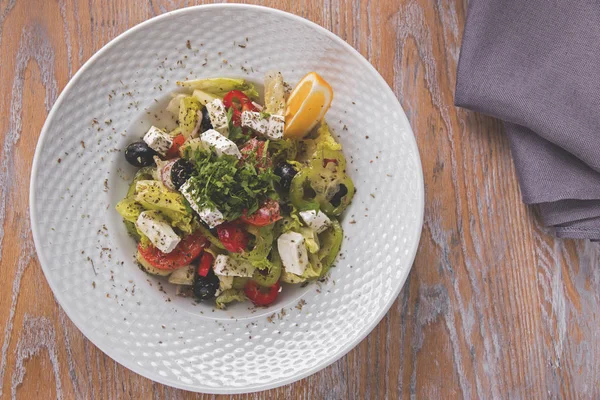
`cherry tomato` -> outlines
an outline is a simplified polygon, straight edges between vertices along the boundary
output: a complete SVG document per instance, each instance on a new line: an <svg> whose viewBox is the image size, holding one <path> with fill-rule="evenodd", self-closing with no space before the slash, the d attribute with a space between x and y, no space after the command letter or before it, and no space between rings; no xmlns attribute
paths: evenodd
<svg viewBox="0 0 600 400"><path fill-rule="evenodd" d="M233 113L232 120L235 126L241 126L241 113L244 111L256 111L256 108L249 97L245 95L242 91L237 90L233 90L224 95L223 102L226 108L228 109L233 107Z"/></svg>
<svg viewBox="0 0 600 400"><path fill-rule="evenodd" d="M243 161L247 159L250 155L255 154L257 162L256 166L259 170L267 168L272 166L272 161L269 156L267 151L265 153L265 142L257 140L256 138L251 138L240 150L242 156L241 160Z"/></svg>
<svg viewBox="0 0 600 400"><path fill-rule="evenodd" d="M200 261L198 268L198 274L199 276L206 277L210 271L214 258L212 254L205 251L202 255Z"/></svg>
<svg viewBox="0 0 600 400"><path fill-rule="evenodd" d="M267 199L259 209L254 213L248 216L247 216L245 212L241 219L248 224L260 227L269 225L283 218L280 213L280 207L278 202L271 199Z"/></svg>
<svg viewBox="0 0 600 400"><path fill-rule="evenodd" d="M217 231L219 239L222 243L226 250L236 253L240 253L247 249L248 241L248 236L246 232L237 224L233 223L225 223L217 226Z"/></svg>
<svg viewBox="0 0 600 400"><path fill-rule="evenodd" d="M205 237L198 233L194 233L185 237L171 253L164 253L152 245L150 245L145 248L138 244L138 250L142 257L157 269L170 270L179 268L188 264L200 255L202 251L206 246L208 242Z"/></svg>
<svg viewBox="0 0 600 400"><path fill-rule="evenodd" d="M273 303L277 297L280 289L280 285L279 281L272 286L268 288L261 288L255 281L251 280L245 285L244 291L247 297L257 306L265 306L269 305Z"/></svg>
<svg viewBox="0 0 600 400"><path fill-rule="evenodd" d="M179 151L180 147L184 144L185 140L185 137L181 134L180 134L173 139L173 143L171 147L168 151L166 155L166 158L171 159L169 158L174 158L179 156Z"/></svg>

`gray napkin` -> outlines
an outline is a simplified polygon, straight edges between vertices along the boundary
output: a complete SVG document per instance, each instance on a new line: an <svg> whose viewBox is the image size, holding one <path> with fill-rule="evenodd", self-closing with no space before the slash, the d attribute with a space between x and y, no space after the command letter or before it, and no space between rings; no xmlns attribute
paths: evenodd
<svg viewBox="0 0 600 400"><path fill-rule="evenodd" d="M470 0L458 68L455 101L456 105L494 116L504 121L519 179L524 203L537 204L544 224L555 228L558 237L600 240L600 2L596 0L583 1L559 0Z"/></svg>

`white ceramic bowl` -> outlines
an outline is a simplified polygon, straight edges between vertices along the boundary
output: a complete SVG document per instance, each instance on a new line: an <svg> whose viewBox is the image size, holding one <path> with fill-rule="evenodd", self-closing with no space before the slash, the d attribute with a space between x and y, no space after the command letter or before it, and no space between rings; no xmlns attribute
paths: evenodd
<svg viewBox="0 0 600 400"><path fill-rule="evenodd" d="M256 391L287 384L312 374L343 356L373 329L394 302L411 268L421 232L424 200L421 164L414 137L402 108L384 80L360 54L330 32L302 18L268 8L242 5L211 5L184 9L159 16L126 31L95 54L75 75L56 102L44 126L35 154L30 192L32 229L41 265L56 298L77 327L106 354L137 373L164 384L198 392L233 393ZM135 138L139 138L160 114L178 81L187 77L241 76L259 83L268 69L282 70L286 80L294 85L308 71L318 71L332 86L336 95L326 118L344 146L350 172L358 191L343 221L346 238L338 261L327 283L315 283L303 288L287 286L275 306L250 310L247 304L237 304L224 311L174 296L167 284L159 291L160 282L138 270L133 261L136 245L127 235L114 206L123 196L134 171L123 158L123 148Z"/></svg>

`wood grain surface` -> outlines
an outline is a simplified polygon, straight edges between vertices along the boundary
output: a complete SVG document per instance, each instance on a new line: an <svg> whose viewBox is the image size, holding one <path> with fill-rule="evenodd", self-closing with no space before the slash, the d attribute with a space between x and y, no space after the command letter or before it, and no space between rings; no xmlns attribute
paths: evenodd
<svg viewBox="0 0 600 400"><path fill-rule="evenodd" d="M350 353L326 369L299 382L274 390L239 397L247 399L269 398L338 399L429 398L600 398L600 245L582 241L555 240L536 220L534 212L522 204L506 138L499 121L453 107L455 75L466 12L466 0L329 0L269 1L257 3L283 9L314 21L337 34L361 52L380 72L399 98L415 131L423 162L426 194L425 222L420 247L411 275L389 313L367 338ZM197 3L179 0L0 0L0 284L0 398L43 399L55 398L142 399L226 398L230 396L197 395L156 384L118 365L85 339L57 304L37 260L31 234L28 207L29 176L36 142L46 116L63 87L90 56L117 35L152 16Z"/></svg>

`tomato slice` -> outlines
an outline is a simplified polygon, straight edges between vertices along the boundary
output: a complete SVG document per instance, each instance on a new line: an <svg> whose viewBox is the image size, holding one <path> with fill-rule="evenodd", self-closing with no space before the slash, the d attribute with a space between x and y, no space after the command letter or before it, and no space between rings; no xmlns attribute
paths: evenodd
<svg viewBox="0 0 600 400"><path fill-rule="evenodd" d="M205 237L198 233L194 233L185 237L171 253L164 253L152 245L150 245L145 248L138 244L138 250L141 256L153 266L158 269L170 270L179 268L188 264L200 255L202 251L206 246L208 242Z"/></svg>
<svg viewBox="0 0 600 400"><path fill-rule="evenodd" d="M244 111L257 111L257 109L254 105L249 97L245 95L242 91L236 90L232 90L225 95L223 99L223 103L227 109L233 108L233 113L232 120L235 126L241 126L241 113Z"/></svg>
<svg viewBox="0 0 600 400"><path fill-rule="evenodd" d="M184 144L185 140L185 138L182 134L178 134L173 140L172 146L171 147L168 151L166 155L166 158L171 159L179 156L179 151L180 147Z"/></svg>
<svg viewBox="0 0 600 400"><path fill-rule="evenodd" d="M272 161L269 156L265 149L266 142L260 141L255 138L252 138L239 150L242 155L241 161L245 161L250 155L254 154L256 158L257 162L256 167L260 170L262 170L272 166Z"/></svg>
<svg viewBox="0 0 600 400"><path fill-rule="evenodd" d="M214 258L212 254L205 251L202 255L198 268L198 275L204 277L206 277L211 269Z"/></svg>
<svg viewBox="0 0 600 400"><path fill-rule="evenodd" d="M248 245L248 236L246 232L237 224L233 223L225 223L217 226L217 231L219 239L222 243L225 249L231 252L238 253L245 251Z"/></svg>
<svg viewBox="0 0 600 400"><path fill-rule="evenodd" d="M241 217L242 221L251 225L261 227L265 226L270 225L279 220L283 218L280 213L280 206L278 202L271 199L267 199L259 209L254 213L248 216L245 212L243 216Z"/></svg>
<svg viewBox="0 0 600 400"><path fill-rule="evenodd" d="M278 296L280 288L280 284L278 280L272 287L266 288L261 288L255 281L251 280L245 285L244 291L247 297L257 306L266 306L272 304Z"/></svg>

